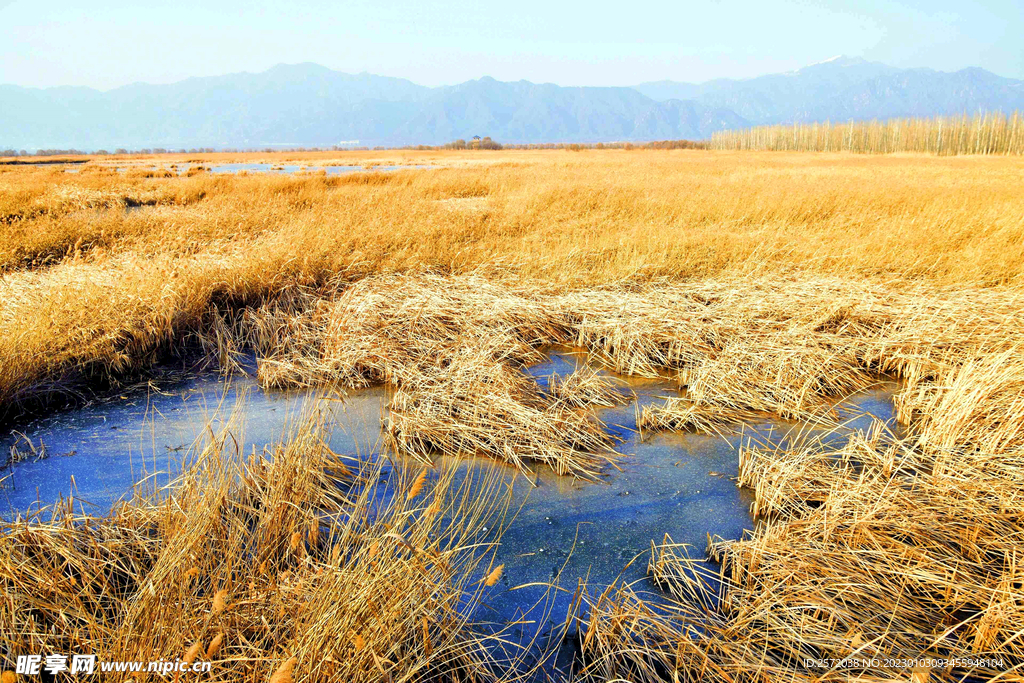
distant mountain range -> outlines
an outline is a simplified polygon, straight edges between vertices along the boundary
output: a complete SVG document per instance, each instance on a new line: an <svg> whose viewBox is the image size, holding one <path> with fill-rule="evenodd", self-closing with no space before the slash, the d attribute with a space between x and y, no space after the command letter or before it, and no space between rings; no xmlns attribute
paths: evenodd
<svg viewBox="0 0 1024 683"><path fill-rule="evenodd" d="M189 79L168 85L133 84L105 92L79 87L36 89L0 84L0 148L97 148L324 146L346 143L363 146L437 144L481 134L506 143L630 141L707 138L715 131L759 124L920 116L1024 109L1024 83L972 67L952 74L925 69L900 69L855 58L839 57L792 72L742 80L720 79L698 84L664 81L644 83L634 87L568 87L524 81L502 82L487 77L453 86L429 88L402 79L363 74L345 74L314 64L280 65L264 72Z"/></svg>
<svg viewBox="0 0 1024 683"><path fill-rule="evenodd" d="M923 68L901 69L857 58L840 56L792 72L768 75L745 80L717 79L699 85L669 81L650 82L635 86L636 90L657 101L676 99L692 100L704 106L731 110L753 125L802 122L880 119L899 117L924 117L988 111L1024 111L1024 81L1004 78L980 68L969 68L950 73Z"/></svg>

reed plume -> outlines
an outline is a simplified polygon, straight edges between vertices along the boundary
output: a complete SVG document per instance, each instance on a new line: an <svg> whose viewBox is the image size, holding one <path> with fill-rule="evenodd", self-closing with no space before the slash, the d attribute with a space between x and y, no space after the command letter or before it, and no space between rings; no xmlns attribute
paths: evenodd
<svg viewBox="0 0 1024 683"><path fill-rule="evenodd" d="M221 614L227 610L227 602L229 595L229 590L225 588L217 591L214 596L212 602L212 609L211 611L214 616Z"/></svg>
<svg viewBox="0 0 1024 683"><path fill-rule="evenodd" d="M496 585L501 578L504 570L504 564L500 564L487 575L484 582L487 587L492 587Z"/></svg>
<svg viewBox="0 0 1024 683"><path fill-rule="evenodd" d="M206 651L206 659L211 660L219 653L224 641L224 633L218 633L211 641Z"/></svg>
<svg viewBox="0 0 1024 683"><path fill-rule="evenodd" d="M427 477L427 473L426 469L423 469L414 481L407 493L406 500L411 500L417 497L421 493Z"/></svg>
<svg viewBox="0 0 1024 683"><path fill-rule="evenodd" d="M196 641L185 653L182 658L182 661L187 664L193 663L202 650L202 641Z"/></svg>
<svg viewBox="0 0 1024 683"><path fill-rule="evenodd" d="M292 683L293 679L293 671L296 661L296 657L291 657L279 666L270 678L270 683Z"/></svg>

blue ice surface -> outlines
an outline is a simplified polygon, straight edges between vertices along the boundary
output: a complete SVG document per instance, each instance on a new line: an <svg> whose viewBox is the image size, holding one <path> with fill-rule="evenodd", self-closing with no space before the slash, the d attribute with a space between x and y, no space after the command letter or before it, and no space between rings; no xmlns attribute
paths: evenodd
<svg viewBox="0 0 1024 683"><path fill-rule="evenodd" d="M394 165L367 167L356 165L335 165L319 166L314 164L306 165L290 165L259 163L234 163L230 164L215 164L208 167L212 173L236 173L240 172L289 174L301 172L308 172L315 173L321 171L325 171L327 175L337 175L361 172L375 172L392 171L413 168L429 168L425 166L400 166Z"/></svg>
<svg viewBox="0 0 1024 683"><path fill-rule="evenodd" d="M352 165L318 165L314 163L301 165L294 164L252 163L195 164L188 161L157 166L155 170L170 170L180 175L187 173L191 167L203 166L213 173L266 173L277 174L318 173L322 171L329 175L340 175L364 172L389 172L402 170L432 168L428 165L380 165L374 166ZM137 166L131 168L135 170L154 170L154 167ZM129 167L115 167L118 172L128 172ZM65 172L77 172L79 169L65 169Z"/></svg>
<svg viewBox="0 0 1024 683"><path fill-rule="evenodd" d="M577 480L538 466L528 476L482 458L468 458L455 463L466 472L478 467L498 467L514 489L514 516L494 550L494 564L506 565L500 583L486 591L477 618L504 625L522 618L540 620L539 610L550 609L553 623L563 620L579 580L584 578L594 594L613 582L628 583L647 598L659 595L646 573L650 547L670 536L673 542L690 545L692 558L703 558L709 535L735 540L755 527L749 509L753 494L734 483L738 470L737 448L745 438L758 437L777 441L798 424L767 420L745 428L742 434L722 436L666 432L640 435L636 430L636 408L678 395L671 379L620 378L621 388L631 398L626 404L597 411L597 417L622 441L616 448L623 457L597 481ZM142 480L151 488L167 482L179 468L190 447L210 429L230 428L246 452L279 442L317 407L326 412L333 426L329 446L338 453L373 457L379 450L380 423L387 410L389 390L379 386L327 400L311 392L266 392L244 374L227 381L218 376L202 376L178 385L133 394L38 419L0 442L4 450L17 440L24 452L26 439L38 449L44 444L48 457L12 463L0 492L0 514L10 520L73 494L83 511L101 515ZM845 408L892 421L891 386L883 385L845 400ZM552 374L566 375L585 362L583 354L556 352L545 362L526 369L543 388ZM853 421L850 427L865 428L872 418L865 416ZM546 584L557 582L564 590L551 592ZM537 625L520 627L524 637Z"/></svg>

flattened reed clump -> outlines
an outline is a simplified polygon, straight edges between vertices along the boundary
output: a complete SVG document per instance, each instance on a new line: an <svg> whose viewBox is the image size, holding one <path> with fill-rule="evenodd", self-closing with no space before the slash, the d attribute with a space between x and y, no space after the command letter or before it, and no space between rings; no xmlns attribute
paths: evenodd
<svg viewBox="0 0 1024 683"><path fill-rule="evenodd" d="M282 316L272 309L254 313L246 320L256 347L267 354L260 360L259 377L267 384L280 386L357 385L385 381L398 388L391 400L384 430L391 449L428 461L434 455L488 455L523 469L529 461L549 464L557 473L595 477L604 465L614 460L613 443L600 422L578 404L544 392L522 367L543 358L537 347L567 336L534 296L479 276L456 278L427 275L365 279L313 304L299 316Z"/></svg>
<svg viewBox="0 0 1024 683"><path fill-rule="evenodd" d="M604 465L614 460L613 441L599 420L549 397L540 390L536 382L518 370L493 362L480 363L478 358L458 358L445 368L444 374L398 390L391 401L384 427L387 441L396 452L411 454L427 461L434 454L454 456L480 454L498 458L524 470L526 462L545 463L558 473L586 477L597 476Z"/></svg>
<svg viewBox="0 0 1024 683"><path fill-rule="evenodd" d="M1024 453L1024 367L1018 362L1024 352L1024 347L1013 346L1003 351L974 358L945 370L932 379L918 384L898 396L896 407L902 421L912 425L923 446L940 451L959 451L966 450L996 453ZM1020 341L1010 338L1009 343Z"/></svg>
<svg viewBox="0 0 1024 683"><path fill-rule="evenodd" d="M313 420L281 446L244 458L230 434L212 438L195 452L189 466L165 491L137 496L101 519L73 513L71 502L53 507L51 519L34 518L4 523L0 535L0 588L6 598L0 604L0 668L13 668L13 653L89 651L101 660L214 659L213 680L366 681L392 680L489 681L518 667L518 651L500 634L484 637L470 624L470 614L484 589L493 537L483 529L500 527L508 501L496 475L478 470L456 483L452 470L437 471L428 494L413 499L384 492L403 481L402 476L385 483L380 466L340 457L324 446L322 428Z"/></svg>
<svg viewBox="0 0 1024 683"><path fill-rule="evenodd" d="M622 389L619 382L608 376L600 373L585 365L581 365L566 376L552 375L548 380L547 393L558 400L561 404L571 408L610 407L628 402L629 397Z"/></svg>
<svg viewBox="0 0 1024 683"><path fill-rule="evenodd" d="M897 290L827 278L749 278L612 288L557 294L496 277L424 275L365 278L354 284L339 283L295 306L262 308L248 313L239 328L261 355L259 377L269 386L304 387L337 384L355 386L384 381L396 387L386 428L391 447L425 460L433 453L492 456L520 467L530 461L548 463L558 471L589 477L612 458L609 441L589 410L618 400L607 379L584 369L564 380L553 380L545 393L521 368L542 358L542 347L570 343L616 372L651 377L674 376L684 397L644 408L638 419L642 429L687 429L719 434L740 422L772 416L835 422L837 402L877 383L880 373L905 379L909 393L981 352L1006 347L1006 339L1024 339L1015 292L968 290L949 295L920 286Z"/></svg>
<svg viewBox="0 0 1024 683"><path fill-rule="evenodd" d="M709 435L723 435L733 432L744 423L766 419L765 413L719 405L709 405L682 398L668 398L659 404L640 407L637 416L637 427L642 430L653 430L691 431Z"/></svg>

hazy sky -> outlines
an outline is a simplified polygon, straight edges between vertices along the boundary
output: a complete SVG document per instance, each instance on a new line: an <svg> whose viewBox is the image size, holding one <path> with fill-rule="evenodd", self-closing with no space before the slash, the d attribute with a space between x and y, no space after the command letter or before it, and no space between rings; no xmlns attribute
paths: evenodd
<svg viewBox="0 0 1024 683"><path fill-rule="evenodd" d="M138 2L0 0L0 82L28 86L85 85L105 90L135 81L170 82L188 77L267 69L277 63L315 62L337 70L404 77L425 85L451 84L488 75L504 81L523 79L567 85L629 85L657 79L700 81L718 77L745 77L793 69L842 53L905 67L926 66L947 71L978 65L1004 76L1024 78L1024 0L783 0L616 1L560 2L553 0L448 0L443 3L400 0L307 1L301 4L257 0Z"/></svg>

